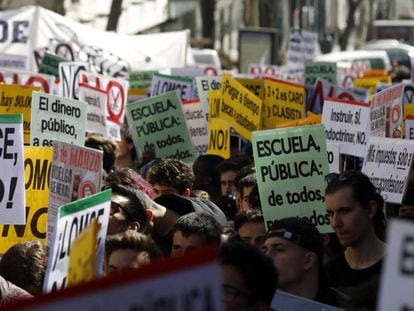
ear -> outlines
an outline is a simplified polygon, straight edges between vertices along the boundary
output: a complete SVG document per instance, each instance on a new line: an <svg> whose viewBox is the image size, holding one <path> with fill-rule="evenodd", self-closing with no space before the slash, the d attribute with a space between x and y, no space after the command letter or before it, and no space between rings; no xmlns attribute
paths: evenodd
<svg viewBox="0 0 414 311"><path fill-rule="evenodd" d="M141 226L140 226L139 222L135 221L131 222L128 225L128 230L132 230L138 232L139 232Z"/></svg>
<svg viewBox="0 0 414 311"><path fill-rule="evenodd" d="M369 200L368 209L368 215L370 219L373 219L377 211L378 207L378 205L376 201L375 200L371 200L370 202Z"/></svg>
<svg viewBox="0 0 414 311"><path fill-rule="evenodd" d="M153 217L154 217L152 210L148 209L145 210L145 211L148 221L148 222L153 221Z"/></svg>
<svg viewBox="0 0 414 311"><path fill-rule="evenodd" d="M181 195L186 197L190 197L191 193L191 189L190 188L186 188L182 193Z"/></svg>
<svg viewBox="0 0 414 311"><path fill-rule="evenodd" d="M308 251L305 253L304 262L304 268L305 270L309 270L317 264L317 259L318 261L317 255L313 252Z"/></svg>

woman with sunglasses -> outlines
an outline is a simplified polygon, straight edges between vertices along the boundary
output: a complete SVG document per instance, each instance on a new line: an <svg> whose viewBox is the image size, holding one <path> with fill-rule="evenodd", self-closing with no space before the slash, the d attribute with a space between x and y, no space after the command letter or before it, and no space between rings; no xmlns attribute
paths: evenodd
<svg viewBox="0 0 414 311"><path fill-rule="evenodd" d="M384 236L385 230L385 223L383 211L384 200L366 175L358 171L350 170L340 174L332 173L325 177L328 184L325 193L325 201L330 223L333 228L344 251L325 266L331 286L339 289L346 293L350 294L355 286L362 284L380 274L382 262L385 252Z"/></svg>

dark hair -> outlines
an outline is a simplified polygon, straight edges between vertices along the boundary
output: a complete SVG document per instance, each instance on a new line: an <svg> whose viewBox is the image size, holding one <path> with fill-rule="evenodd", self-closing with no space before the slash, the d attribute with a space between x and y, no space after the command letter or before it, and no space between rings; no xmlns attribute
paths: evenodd
<svg viewBox="0 0 414 311"><path fill-rule="evenodd" d="M130 156L132 161L133 162L137 161L137 153L134 144L131 132L127 124L126 124L121 127L121 135L123 135L125 139L125 140L128 144L132 144L133 146L130 152ZM127 122L126 120L125 118L125 122Z"/></svg>
<svg viewBox="0 0 414 311"><path fill-rule="evenodd" d="M231 194L226 194L221 196L216 200L215 204L222 210L226 217L227 221L232 221L234 218L237 212L236 198L233 194L229 193Z"/></svg>
<svg viewBox="0 0 414 311"><path fill-rule="evenodd" d="M359 171L355 170L346 171L328 183L325 191L325 195L333 194L342 189L348 187L352 189L353 199L359 202L363 207L367 207L372 199L377 203L377 209L373 219L376 234L379 239L384 240L385 238L385 219L383 210L384 200L370 180L366 175ZM342 179L341 176L345 176Z"/></svg>
<svg viewBox="0 0 414 311"><path fill-rule="evenodd" d="M213 243L218 245L220 244L222 227L221 226L214 217L208 214L197 212L193 212L180 217L179 217L174 227L174 232L180 231L184 237L188 237L191 235L198 235L204 238L204 240L208 245Z"/></svg>
<svg viewBox="0 0 414 311"><path fill-rule="evenodd" d="M12 283L34 295L43 293L42 292L43 285L47 263L46 247L41 244L38 240L34 240L15 244L5 252L0 261L0 275Z"/></svg>
<svg viewBox="0 0 414 311"><path fill-rule="evenodd" d="M239 192L242 196L245 187L252 187L256 185L257 184L257 180L256 173L252 173L252 174L247 175L242 178L241 179L238 183L238 186Z"/></svg>
<svg viewBox="0 0 414 311"><path fill-rule="evenodd" d="M103 151L103 169L108 173L114 169L115 162L119 152L119 148L116 142L109 138L97 135L90 135L85 138L85 146L91 148Z"/></svg>
<svg viewBox="0 0 414 311"><path fill-rule="evenodd" d="M130 222L137 221L140 225L139 231L143 233L146 228L148 220L146 212L147 204L147 200L146 195L142 191L132 187L114 183L111 183L104 187L111 188L113 194L118 194L127 198L128 198L128 201L124 208L126 210L128 218L126 219Z"/></svg>
<svg viewBox="0 0 414 311"><path fill-rule="evenodd" d="M245 223L250 222L254 222L263 223L264 225L264 220L263 215L260 211L254 210L247 210L249 211L244 211L237 214L236 215L234 219L234 228L238 233L238 231Z"/></svg>
<svg viewBox="0 0 414 311"><path fill-rule="evenodd" d="M194 174L191 168L184 163L180 160L174 159L165 159L155 164L148 170L148 178L147 178L151 185L157 185L155 184L172 186L174 188L178 190L179 194L182 194L187 188L191 189L194 181Z"/></svg>
<svg viewBox="0 0 414 311"><path fill-rule="evenodd" d="M193 164L192 168L195 176L194 184L193 185L193 189L198 189L207 191L211 197L214 202L221 194L220 176L216 169L219 164L223 161L222 157L215 155L208 155L202 155L197 158Z"/></svg>
<svg viewBox="0 0 414 311"><path fill-rule="evenodd" d="M260 196L259 191L257 183L253 188L249 195L248 202L249 200L249 205L250 209L255 209L261 212L262 210Z"/></svg>
<svg viewBox="0 0 414 311"><path fill-rule="evenodd" d="M107 237L105 245L105 255L108 261L111 254L115 251L119 249L130 249L139 252L146 252L148 255L151 261L161 257L162 253L154 241L150 237L138 232L132 230L128 230L121 233L118 233Z"/></svg>
<svg viewBox="0 0 414 311"><path fill-rule="evenodd" d="M251 306L258 302L264 302L269 307L274 295L277 285L278 274L272 260L255 247L246 243L240 242L230 242L222 245L220 249L220 255L221 264L230 266L236 269L243 277L250 294L250 304Z"/></svg>
<svg viewBox="0 0 414 311"><path fill-rule="evenodd" d="M217 166L217 170L219 174L220 175L226 172L230 171L234 171L238 172L241 168L241 166L237 163L231 160L228 159L223 161Z"/></svg>

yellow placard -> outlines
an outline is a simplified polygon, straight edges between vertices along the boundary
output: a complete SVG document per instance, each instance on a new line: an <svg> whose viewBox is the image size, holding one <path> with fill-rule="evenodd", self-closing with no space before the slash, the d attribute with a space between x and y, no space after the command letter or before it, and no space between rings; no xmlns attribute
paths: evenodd
<svg viewBox="0 0 414 311"><path fill-rule="evenodd" d="M263 100L264 96L264 80L262 79L241 78L236 78L236 81L240 82L242 85L258 97Z"/></svg>
<svg viewBox="0 0 414 311"><path fill-rule="evenodd" d="M68 286L72 286L81 283L87 282L92 280L95 278L97 269L97 258L96 254L97 236L99 229L99 223L95 218L82 232L71 245L68 269Z"/></svg>
<svg viewBox="0 0 414 311"><path fill-rule="evenodd" d="M305 114L306 101L305 94L305 87L302 85L292 83L280 80L269 78L265 78L265 93L263 109L263 129L271 129L278 125L285 122L304 118Z"/></svg>
<svg viewBox="0 0 414 311"><path fill-rule="evenodd" d="M404 111L403 128L404 138L409 139L413 139L414 135L414 104L412 103L408 103L404 104Z"/></svg>
<svg viewBox="0 0 414 311"><path fill-rule="evenodd" d="M14 85L0 84L0 114L23 114L23 119L24 141L25 144L30 144L30 133L31 111L31 100L33 91L40 91L40 87L29 87Z"/></svg>
<svg viewBox="0 0 414 311"><path fill-rule="evenodd" d="M357 88L361 88L368 89L370 94L370 101L375 93L375 89L379 83L384 83L391 84L392 82L391 77L389 76L383 76L381 77L370 77L356 78L354 81L354 87Z"/></svg>
<svg viewBox="0 0 414 311"><path fill-rule="evenodd" d="M280 124L275 127L278 128L282 128L298 126L313 125L322 123L321 122L321 115L317 114L315 114L309 111L307 117L301 119L285 122Z"/></svg>
<svg viewBox="0 0 414 311"><path fill-rule="evenodd" d="M44 147L24 146L25 167L25 180L26 212L26 225L0 225L0 254L4 254L10 247L17 243L32 240L39 240L46 246L47 215L49 199L49 187L48 180L52 159L52 147Z"/></svg>
<svg viewBox="0 0 414 311"><path fill-rule="evenodd" d="M226 159L230 158L230 128L228 124L222 120L217 118L209 119L208 142L208 154L217 155L222 157Z"/></svg>
<svg viewBox="0 0 414 311"><path fill-rule="evenodd" d="M221 99L220 90L210 90L209 89L207 99L208 97L208 120L216 118L218 118L220 109L220 105Z"/></svg>
<svg viewBox="0 0 414 311"><path fill-rule="evenodd" d="M241 136L250 141L251 139L251 132L260 130L261 126L262 100L245 88L242 84L238 82L229 75L223 75L220 92L221 96L219 115L219 118L229 123Z"/></svg>

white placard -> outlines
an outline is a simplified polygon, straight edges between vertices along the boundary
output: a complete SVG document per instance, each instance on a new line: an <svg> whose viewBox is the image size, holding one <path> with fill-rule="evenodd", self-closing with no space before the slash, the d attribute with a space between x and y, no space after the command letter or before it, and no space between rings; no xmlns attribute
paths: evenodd
<svg viewBox="0 0 414 311"><path fill-rule="evenodd" d="M327 142L328 163L329 167L329 172L332 173L338 173L341 171L340 166L340 145L339 143Z"/></svg>
<svg viewBox="0 0 414 311"><path fill-rule="evenodd" d="M186 101L182 102L182 106L184 115L189 133L195 150L198 156L202 155L207 154L208 148L208 125L207 116L203 109L199 100L193 100L191 101Z"/></svg>

